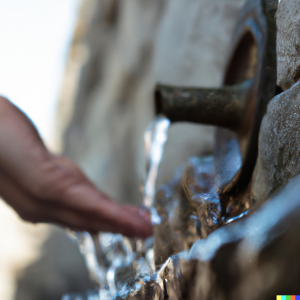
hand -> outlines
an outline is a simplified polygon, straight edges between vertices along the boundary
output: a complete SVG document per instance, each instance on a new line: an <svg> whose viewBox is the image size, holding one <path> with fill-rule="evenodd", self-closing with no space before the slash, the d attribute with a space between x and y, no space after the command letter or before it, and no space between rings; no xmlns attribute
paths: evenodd
<svg viewBox="0 0 300 300"><path fill-rule="evenodd" d="M66 158L49 153L35 128L28 118L16 107L5 98L0 97L0 195L9 205L13 207L22 219L35 223L40 222L55 223L76 230L85 230L91 232L103 231L122 234L130 237L135 236L146 237L152 234L152 227L149 219L142 218L137 207L118 204L99 192L96 188L85 176L77 166Z"/></svg>

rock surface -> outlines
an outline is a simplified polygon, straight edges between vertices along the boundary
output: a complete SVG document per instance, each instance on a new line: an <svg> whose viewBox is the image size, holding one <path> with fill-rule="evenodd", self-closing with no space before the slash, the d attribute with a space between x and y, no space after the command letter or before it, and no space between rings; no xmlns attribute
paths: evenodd
<svg viewBox="0 0 300 300"><path fill-rule="evenodd" d="M298 253L300 249L300 238L299 234L300 224L299 220L300 208L299 194L300 190L300 176L292 179L280 192L266 203L257 211L245 219L234 224L223 227L215 231L205 240L198 241L191 250L189 259L197 259L199 263L198 271L201 275L195 276L195 282L201 284L206 279L210 283L202 290L198 289L196 284L190 284L194 288L190 291L191 299L199 299L199 293L204 293L208 295L200 299L274 299L275 295L300 292L299 277L300 262ZM201 279L203 272L208 275Z"/></svg>
<svg viewBox="0 0 300 300"><path fill-rule="evenodd" d="M182 183L187 197L191 205L194 209L200 221L201 227L200 232L200 238L206 238L209 234L220 226L222 209L221 204L215 183L214 160L213 156L209 156L202 158L190 158L183 174Z"/></svg>
<svg viewBox="0 0 300 300"><path fill-rule="evenodd" d="M277 17L276 16L277 22L278 31L277 38L277 77L277 83L281 88L285 90L289 88L300 79L300 4L299 0L281 0L278 6Z"/></svg>
<svg viewBox="0 0 300 300"><path fill-rule="evenodd" d="M155 284L151 288L144 286L149 289L149 294L156 295L155 299L165 299L166 293L170 299L183 300L207 300L211 299L218 300L232 299L237 300L252 300L257 299L272 300L276 295L295 294L300 294L300 260L299 256L300 246L300 217L300 175L289 181L287 185L275 196L270 199L257 211L240 221L220 228L209 235L207 239L202 239L195 243L190 252L188 261L181 259L179 254L169 258L156 275ZM129 297L125 299L141 299Z"/></svg>
<svg viewBox="0 0 300 300"><path fill-rule="evenodd" d="M161 224L155 226L154 231L154 245L155 263L158 268L172 255L191 248L195 241L199 239L200 234L199 229L199 219L196 215L192 206L189 202L184 191L182 184L182 177L185 169L185 165L181 165L177 170L173 179L167 184L161 186L156 193L155 204L157 211L161 218ZM194 214L194 218L190 217Z"/></svg>
<svg viewBox="0 0 300 300"><path fill-rule="evenodd" d="M257 201L264 201L273 193L279 190L292 177L300 173L300 164L299 160L300 146L300 83L297 83L290 89L280 94L271 100L268 106L267 113L264 118L261 127L259 141L259 152L252 183L252 197Z"/></svg>

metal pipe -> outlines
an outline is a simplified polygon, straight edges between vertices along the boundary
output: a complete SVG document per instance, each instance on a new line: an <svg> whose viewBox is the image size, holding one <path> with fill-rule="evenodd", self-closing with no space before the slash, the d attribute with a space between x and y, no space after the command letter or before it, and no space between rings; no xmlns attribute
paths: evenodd
<svg viewBox="0 0 300 300"><path fill-rule="evenodd" d="M160 84L156 86L155 93L155 104L156 114L163 114L172 122L190 122L214 125L234 130L238 130L240 127L243 120L244 113L247 108L247 101L253 85L253 80L250 79L240 84L228 86L224 86L219 88L194 88L171 86Z"/></svg>

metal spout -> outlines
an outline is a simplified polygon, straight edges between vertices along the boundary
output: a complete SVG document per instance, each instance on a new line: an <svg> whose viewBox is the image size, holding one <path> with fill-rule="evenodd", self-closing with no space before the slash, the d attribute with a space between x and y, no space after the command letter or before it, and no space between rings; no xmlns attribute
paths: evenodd
<svg viewBox="0 0 300 300"><path fill-rule="evenodd" d="M258 146L258 138L261 121L266 110L268 103L275 95L276 79L276 22L275 18L278 0L247 0L240 13L233 39L232 53L228 62L222 88L192 88L168 86L159 84L156 88L154 97L156 114L163 114L173 122L190 122L213 125L217 126L216 143L214 154L216 175L218 179L216 183L219 194L225 194L245 190L250 182L257 156Z"/></svg>
<svg viewBox="0 0 300 300"><path fill-rule="evenodd" d="M155 104L156 114L163 114L172 122L190 122L214 125L227 128L233 130L237 130L241 127L247 107L247 100L253 86L253 80L250 79L242 83L218 88L192 88L173 86L158 84L155 90Z"/></svg>

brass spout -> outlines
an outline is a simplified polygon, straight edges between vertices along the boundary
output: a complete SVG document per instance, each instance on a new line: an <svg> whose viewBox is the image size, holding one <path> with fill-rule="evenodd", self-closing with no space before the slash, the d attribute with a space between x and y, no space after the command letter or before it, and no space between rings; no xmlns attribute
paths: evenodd
<svg viewBox="0 0 300 300"><path fill-rule="evenodd" d="M243 121L243 117L247 108L247 100L253 86L253 80L248 80L239 84L217 88L192 88L163 85L161 84L157 85L155 91L155 106L156 114L163 114L172 122L190 122L214 125L227 128L233 130L239 130Z"/></svg>

